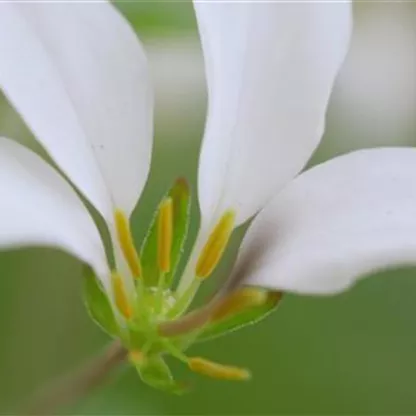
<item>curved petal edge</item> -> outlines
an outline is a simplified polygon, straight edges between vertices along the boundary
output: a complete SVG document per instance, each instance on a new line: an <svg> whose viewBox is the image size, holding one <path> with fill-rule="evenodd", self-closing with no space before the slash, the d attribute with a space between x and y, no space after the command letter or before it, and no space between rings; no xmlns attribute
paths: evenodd
<svg viewBox="0 0 416 416"><path fill-rule="evenodd" d="M290 180L302 169L319 143L324 130L325 114L333 84L347 51L351 29L351 2L263 2L259 1L237 2L208 1L194 2L204 53L208 91L208 113L200 159L199 176L199 196L203 221L213 222L228 209L237 210L237 224L243 223L257 212Z"/></svg>
<svg viewBox="0 0 416 416"><path fill-rule="evenodd" d="M5 2L0 5L0 87L53 159L73 183L110 223L113 219L114 206L123 209L128 215L133 210L146 181L150 165L152 142L152 129L153 97L145 55L139 40L127 22L109 1L87 3L69 2Z"/></svg>
<svg viewBox="0 0 416 416"><path fill-rule="evenodd" d="M361 277L383 269L416 264L416 148L381 148L370 150L361 150L337 158L312 168L299 176L271 201L268 205L254 220L243 242L232 278L245 284L262 286L268 288L310 294L328 294L340 292L348 288Z"/></svg>
<svg viewBox="0 0 416 416"><path fill-rule="evenodd" d="M29 246L44 246L60 248L89 264L107 287L107 280L109 276L108 265L104 248L99 232L91 216L78 196L68 183L50 166L36 154L10 139L0 138L0 193L1 197L0 216L0 249L14 248Z"/></svg>

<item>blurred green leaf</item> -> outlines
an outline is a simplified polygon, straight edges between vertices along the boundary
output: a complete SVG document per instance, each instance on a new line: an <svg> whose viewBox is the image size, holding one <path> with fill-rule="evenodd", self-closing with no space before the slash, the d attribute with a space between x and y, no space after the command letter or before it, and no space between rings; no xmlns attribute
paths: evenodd
<svg viewBox="0 0 416 416"><path fill-rule="evenodd" d="M141 34L156 34L159 36L162 34L166 35L175 32L194 29L196 25L193 7L191 0L169 2L169 1L160 2L148 1L116 1L114 2L120 10L129 18L133 26L140 31Z"/></svg>

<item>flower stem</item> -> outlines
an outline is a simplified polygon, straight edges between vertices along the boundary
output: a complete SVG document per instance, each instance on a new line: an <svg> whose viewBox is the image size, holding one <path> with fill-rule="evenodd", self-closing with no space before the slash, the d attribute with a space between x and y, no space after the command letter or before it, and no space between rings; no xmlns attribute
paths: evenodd
<svg viewBox="0 0 416 416"><path fill-rule="evenodd" d="M111 371L125 360L127 352L118 340L108 346L104 353L95 358L89 363L76 371L57 380L50 384L33 397L33 398L21 412L22 415L50 415L57 414L58 410L77 401L86 396L103 383Z"/></svg>

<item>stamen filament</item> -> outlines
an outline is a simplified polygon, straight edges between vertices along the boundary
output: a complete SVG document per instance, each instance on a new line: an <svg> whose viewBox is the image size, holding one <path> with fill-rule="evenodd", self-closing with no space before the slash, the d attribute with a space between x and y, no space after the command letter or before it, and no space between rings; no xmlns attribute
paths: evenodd
<svg viewBox="0 0 416 416"><path fill-rule="evenodd" d="M121 249L123 253L131 271L134 277L137 278L141 276L141 268L139 256L135 248L130 226L128 219L124 213L121 210L117 209L114 213L116 230Z"/></svg>
<svg viewBox="0 0 416 416"><path fill-rule="evenodd" d="M162 273L166 273L170 271L171 267L171 254L173 235L173 203L172 198L168 197L161 203L159 211L158 220L158 267Z"/></svg>
<svg viewBox="0 0 416 416"><path fill-rule="evenodd" d="M199 279L194 279L182 295L178 298L173 306L168 313L168 317L172 319L180 315L187 309L195 295L201 283Z"/></svg>
<svg viewBox="0 0 416 416"><path fill-rule="evenodd" d="M121 313L126 319L130 319L132 317L133 313L132 309L128 300L123 281L120 275L116 271L112 271L111 280L114 297L115 302L117 307Z"/></svg>
<svg viewBox="0 0 416 416"><path fill-rule="evenodd" d="M159 276L159 279L157 291L157 295L155 301L155 309L154 309L157 315L160 315L163 310L163 306L164 298L163 300L164 293L163 295L164 290L165 278L165 273L161 272Z"/></svg>
<svg viewBox="0 0 416 416"><path fill-rule="evenodd" d="M234 211L230 210L230 211L225 212L213 230L201 252L197 262L195 273L198 278L203 279L210 275L218 264L222 256L233 230L236 216Z"/></svg>
<svg viewBox="0 0 416 416"><path fill-rule="evenodd" d="M251 375L249 371L246 369L232 366L224 365L210 361L200 357L193 357L188 359L188 365L191 370L195 372L212 378L225 380L240 381L244 381L250 379Z"/></svg>
<svg viewBox="0 0 416 416"><path fill-rule="evenodd" d="M184 353L168 340L163 340L165 341L162 341L165 347L169 352L172 356L185 363L188 363L188 358Z"/></svg>

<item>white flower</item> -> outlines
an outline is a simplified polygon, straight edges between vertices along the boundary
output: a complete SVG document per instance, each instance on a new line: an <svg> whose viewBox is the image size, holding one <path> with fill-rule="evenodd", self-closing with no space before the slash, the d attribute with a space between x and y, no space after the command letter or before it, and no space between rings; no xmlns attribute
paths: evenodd
<svg viewBox="0 0 416 416"><path fill-rule="evenodd" d="M351 2L322 3L312 2L222 2L206 1L194 3L205 58L209 105L199 169L200 232L177 292L161 293L155 288L141 288L140 261L132 243L128 220L144 186L149 169L152 141L152 93L143 49L127 23L109 3L0 3L0 88L65 175L104 218L110 232L115 260L115 271L110 268L101 237L86 207L64 178L35 154L5 137L0 140L0 188L2 196L0 211L0 246L7 247L30 245L56 246L80 258L94 269L120 315L121 327L140 332L140 308L145 308L149 296L156 296L156 322L177 316L167 314L171 307L181 314L192 298L200 282L211 274L219 261L234 228L257 214L244 240L237 263L227 287L242 283L271 289L309 293L333 293L344 289L361 276L382 267L416 263L416 149L363 150L332 160L293 178L302 170L323 135L326 108L336 76L346 54L351 28ZM172 209L167 201L160 208L161 228L159 247L163 265L160 280L169 268L169 249L172 242ZM246 378L242 370L219 368L199 359L187 363L196 371L232 378ZM181 333L185 325L178 332L172 322L160 327L162 336ZM159 343L181 359L183 354ZM225 314L236 310L228 305Z"/></svg>
<svg viewBox="0 0 416 416"><path fill-rule="evenodd" d="M309 2L270 4L252 2L240 4L200 2L196 8L206 61L209 96L209 110L199 169L199 197L204 224L214 221L227 209L236 210L236 224L242 223L262 209L250 226L243 242L233 276L239 281L276 290L285 290L303 293L334 293L345 289L358 278L380 269L405 264L416 264L416 220L413 214L415 209L416 149L390 148L357 151L317 166L294 178L304 166L323 135L325 113L334 79L346 54L351 28L351 4L347 1L332 3Z"/></svg>
<svg viewBox="0 0 416 416"><path fill-rule="evenodd" d="M129 217L143 189L149 171L152 142L152 94L144 52L134 33L126 22L109 3L91 4L83 3L31 3L9 2L0 4L0 84L3 92L62 171L103 216L110 229L117 259L123 275L129 275L118 246L114 221L114 212L120 209ZM79 257L91 265L108 288L110 273L100 236L91 218L79 199L62 178L35 155L6 139L2 139L2 197L10 202L1 210L2 245L21 245L32 244L57 246Z"/></svg>

